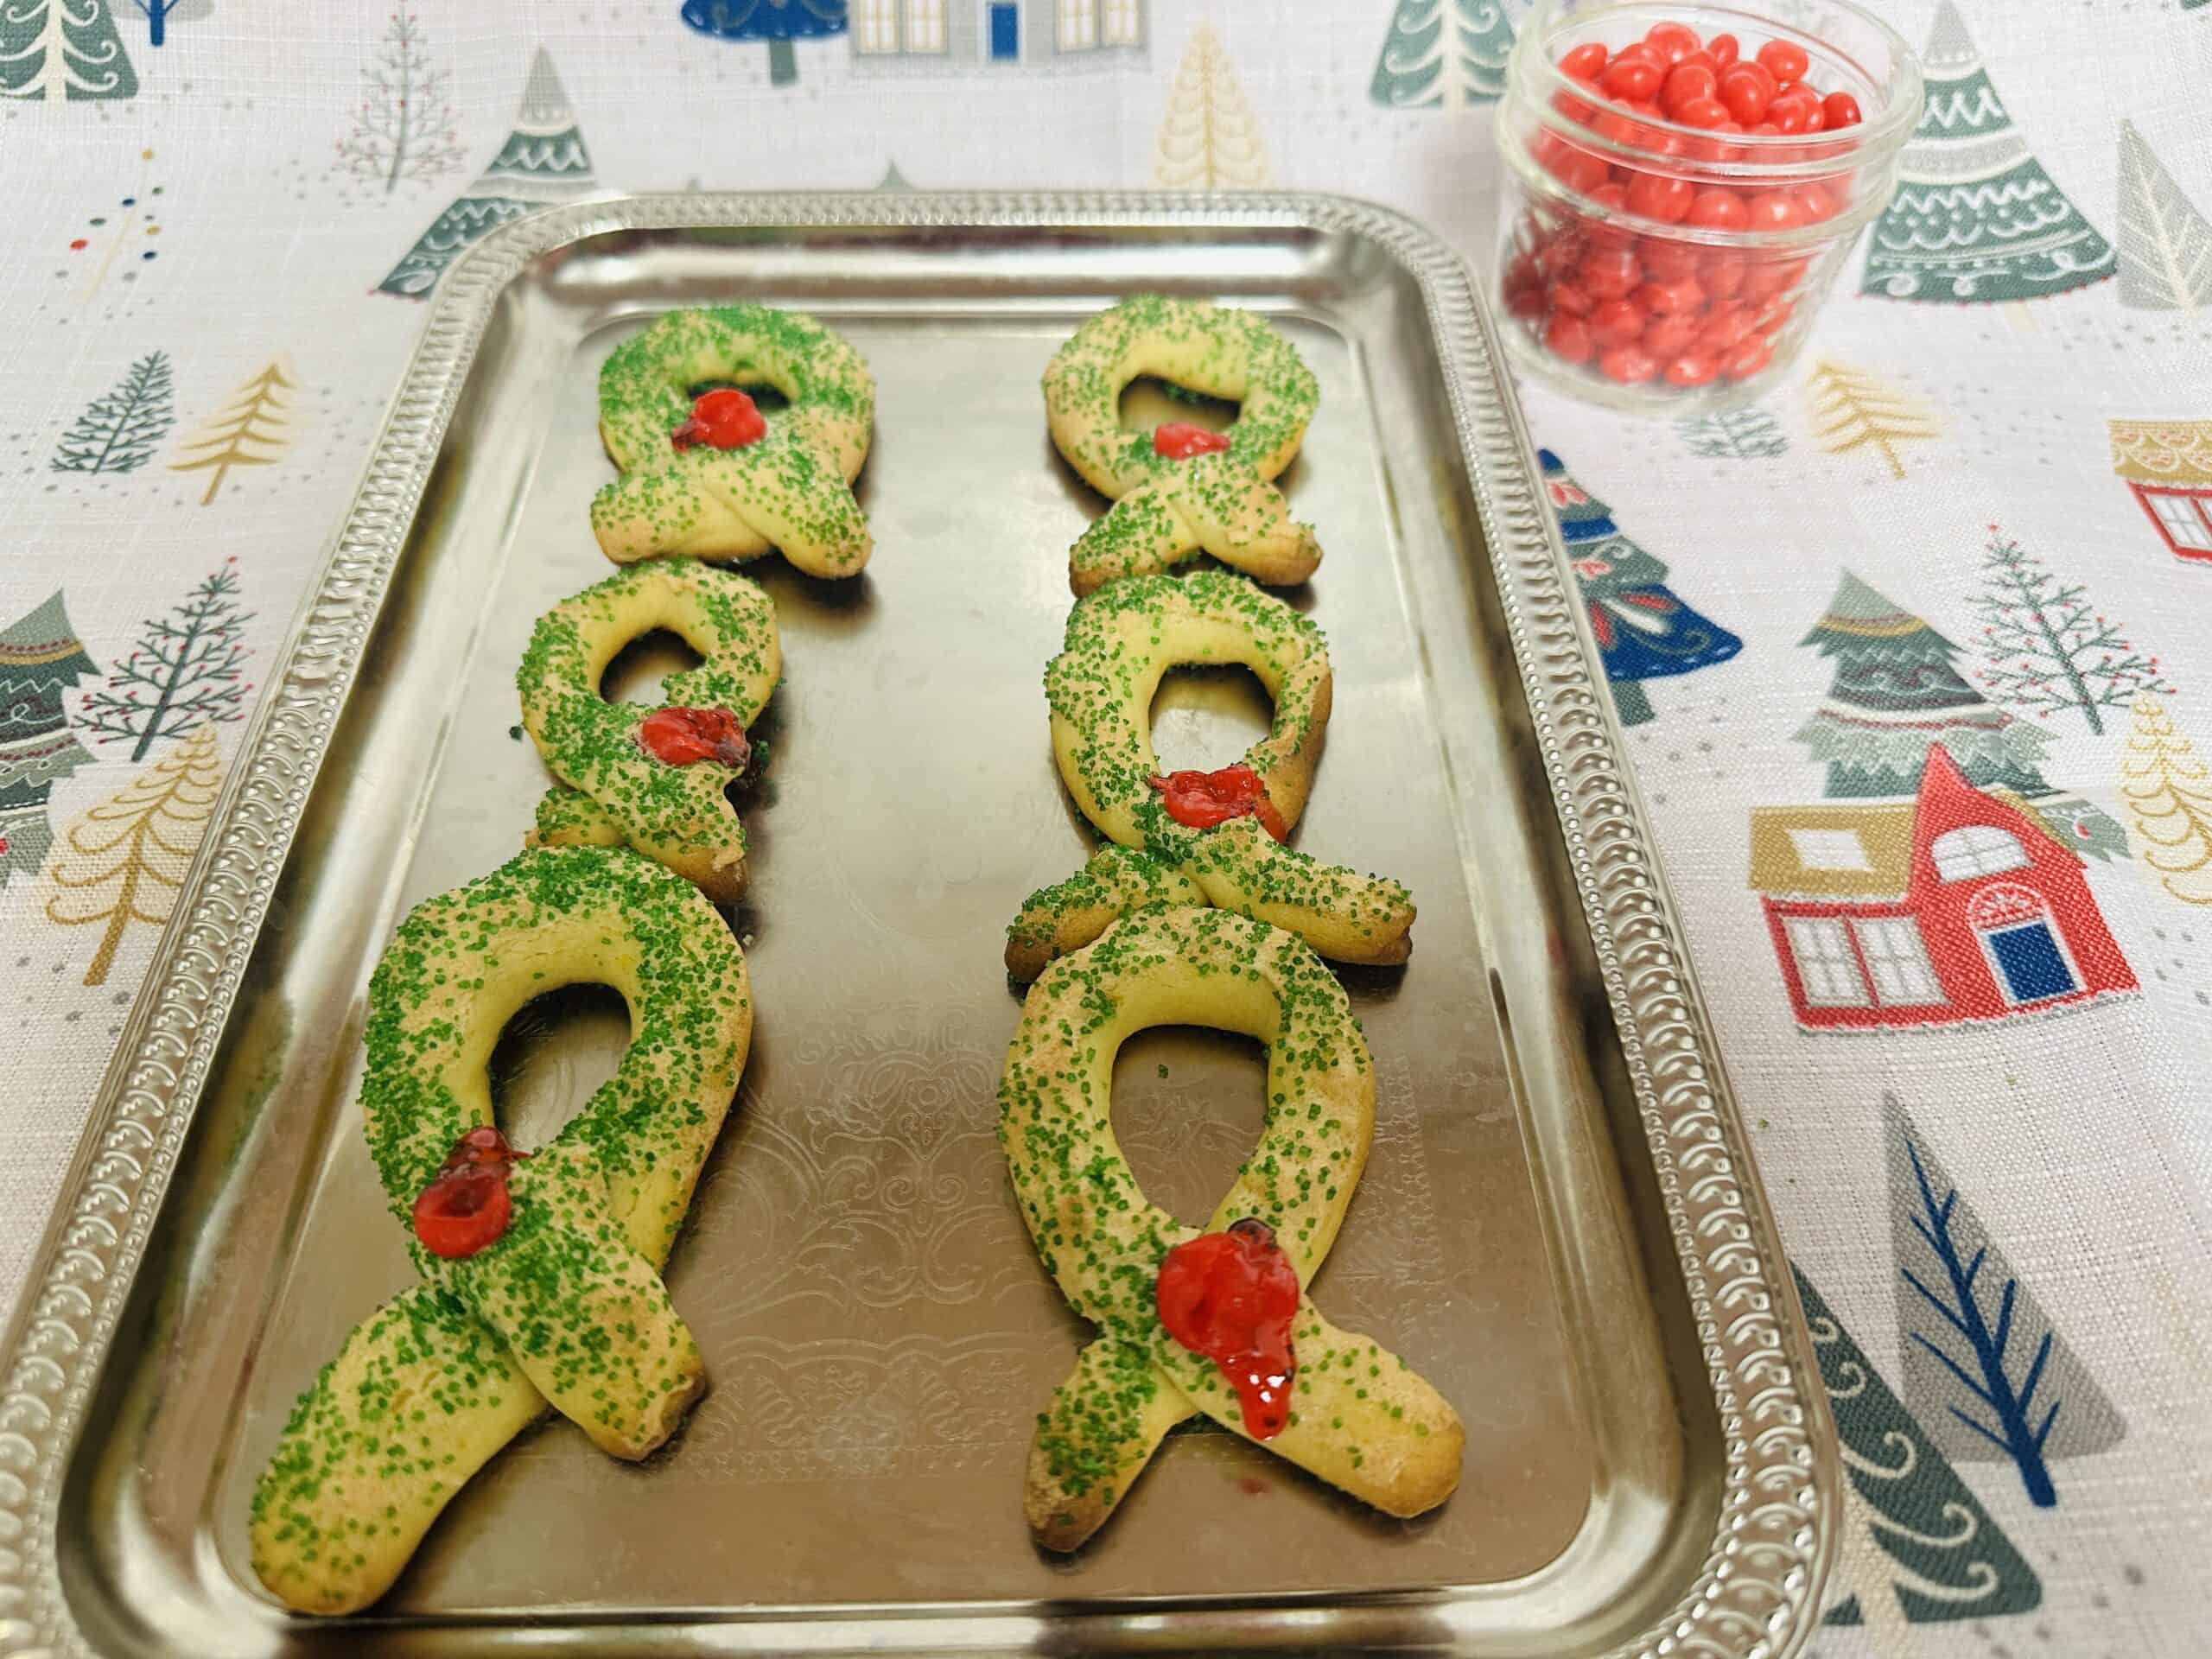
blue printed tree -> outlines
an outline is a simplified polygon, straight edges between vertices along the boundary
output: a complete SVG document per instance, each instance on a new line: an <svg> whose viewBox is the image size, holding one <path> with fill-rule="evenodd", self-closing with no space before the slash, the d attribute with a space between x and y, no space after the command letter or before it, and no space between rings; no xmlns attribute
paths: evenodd
<svg viewBox="0 0 2212 1659"><path fill-rule="evenodd" d="M204 3L194 4L192 0L133 0L140 13L147 18L149 28L149 44L156 49L165 43L168 21L173 13L181 18L204 16L213 9Z"/></svg>
<svg viewBox="0 0 2212 1659"><path fill-rule="evenodd" d="M239 612L236 599L239 585L232 560L202 581L167 619L148 620L135 651L112 665L106 684L87 695L83 709L87 727L103 743L130 739L133 762L143 759L156 741L181 737L204 723L236 721L243 717L245 699L253 688L241 680L240 668L249 652L239 638L251 613Z"/></svg>
<svg viewBox="0 0 2212 1659"><path fill-rule="evenodd" d="M69 729L63 694L80 679L99 671L68 621L62 593L58 590L41 605L0 632L0 888L18 871L36 871L53 841L47 810L53 785L91 758Z"/></svg>
<svg viewBox="0 0 2212 1659"><path fill-rule="evenodd" d="M842 35L848 27L848 0L684 0L680 15L683 22L698 32L725 40L767 41L771 85L785 86L797 81L798 71L794 41Z"/></svg>
<svg viewBox="0 0 2212 1659"><path fill-rule="evenodd" d="M129 473L143 465L174 423L173 386L170 362L164 353L156 351L134 363L123 380L104 397L95 399L61 439L51 463L52 470L84 473Z"/></svg>
<svg viewBox="0 0 2212 1659"><path fill-rule="evenodd" d="M1513 45L1513 31L1498 0L1398 0L1370 89L1373 102L1390 107L1453 109L1499 98L1503 91L1505 67Z"/></svg>
<svg viewBox="0 0 2212 1659"><path fill-rule="evenodd" d="M2049 1465L2058 1459L2105 1451L2125 1437L2126 1423L2031 1295L1936 1160L1894 1094L1883 1101L1889 1156L1892 1242L1898 1262L1898 1322L1906 1341L1903 1372L1904 1396L1935 1443L1956 1462L2012 1462L2018 1469L2029 1500L2042 1508L2058 1501Z"/></svg>
<svg viewBox="0 0 2212 1659"><path fill-rule="evenodd" d="M1828 1624L1866 1626L1877 1634L1900 1618L1911 1624L2024 1613L2041 1605L2041 1586L2035 1573L1912 1414L1902 1404L1801 1269L1791 1267L1837 1424L1849 1481L1845 1506L1848 1527L1872 1541L1892 1561L1888 1586L1846 1582L1849 1594L1827 1612ZM1866 1554L1846 1549L1846 1573ZM1905 1644L1894 1643L1876 1651L1901 1651Z"/></svg>
<svg viewBox="0 0 2212 1659"><path fill-rule="evenodd" d="M1656 716L1642 683L1648 679L1682 674L1732 658L1741 650L1741 639L1687 606L1664 585L1668 567L1618 531L1605 505L1578 486L1554 453L1539 451L1546 485L1572 567L1584 598L1620 719L1625 726L1648 722Z"/></svg>

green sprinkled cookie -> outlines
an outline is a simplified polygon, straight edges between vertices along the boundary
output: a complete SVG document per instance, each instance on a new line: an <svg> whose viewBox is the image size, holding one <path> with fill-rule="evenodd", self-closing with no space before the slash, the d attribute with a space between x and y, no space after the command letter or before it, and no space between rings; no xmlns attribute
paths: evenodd
<svg viewBox="0 0 2212 1659"><path fill-rule="evenodd" d="M1050 432L1059 452L1091 486L1116 504L1077 542L1070 555L1071 586L1081 595L1118 576L1160 571L1204 552L1272 585L1303 582L1317 569L1322 553L1309 527L1292 521L1284 499L1271 482L1294 459L1318 404L1318 382L1288 340L1256 313L1142 294L1086 321L1053 357L1042 378ZM1170 428L1134 434L1121 427L1119 400L1129 383L1150 375L1204 395L1240 402L1239 416L1222 439Z"/></svg>
<svg viewBox="0 0 2212 1659"><path fill-rule="evenodd" d="M590 506L593 530L607 556L620 563L670 553L713 560L746 560L779 548L790 563L814 576L844 577L859 573L873 549L868 524L849 486L868 454L874 400L873 377L852 345L811 317L752 303L670 312L610 354L600 376L600 430L607 452L624 476L600 490ZM700 417L715 410L702 386L771 385L789 402L781 416L728 424Z"/></svg>

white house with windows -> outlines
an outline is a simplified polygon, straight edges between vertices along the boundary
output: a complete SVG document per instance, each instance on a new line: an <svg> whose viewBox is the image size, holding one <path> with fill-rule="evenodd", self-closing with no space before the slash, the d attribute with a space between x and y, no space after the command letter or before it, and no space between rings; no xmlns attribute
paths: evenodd
<svg viewBox="0 0 2212 1659"><path fill-rule="evenodd" d="M1149 41L1149 0L850 0L848 36L854 67L864 72L910 73L982 67L1080 69L1141 59Z"/></svg>
<svg viewBox="0 0 2212 1659"><path fill-rule="evenodd" d="M2136 988L2136 980L2107 928L2087 882L2083 861L2018 799L1974 789L1939 743L1932 746L1915 801L1760 808L1751 822L1751 885L1759 893L1798 1023L1809 1028L1918 1026L1995 1018Z"/></svg>

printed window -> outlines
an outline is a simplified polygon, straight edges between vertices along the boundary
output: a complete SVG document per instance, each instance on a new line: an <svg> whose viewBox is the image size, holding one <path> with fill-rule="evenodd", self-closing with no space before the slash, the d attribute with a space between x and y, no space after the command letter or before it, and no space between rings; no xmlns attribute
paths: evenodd
<svg viewBox="0 0 2212 1659"><path fill-rule="evenodd" d="M1847 924L1836 918L1786 917L1785 927L1808 1005L1817 1007L1866 1007L1872 1000L1851 942Z"/></svg>
<svg viewBox="0 0 2212 1659"><path fill-rule="evenodd" d="M861 0L857 9L856 50L862 54L890 54L899 51L898 0Z"/></svg>
<svg viewBox="0 0 2212 1659"><path fill-rule="evenodd" d="M2212 517L2202 500L2186 495L2145 490L2145 498L2171 540L2177 545L2212 551Z"/></svg>
<svg viewBox="0 0 2212 1659"><path fill-rule="evenodd" d="M1940 880L1948 882L2019 868L2031 861L2018 839L2003 830L1986 825L1967 825L1937 836L1930 849Z"/></svg>
<svg viewBox="0 0 2212 1659"><path fill-rule="evenodd" d="M944 0L905 0L905 49L911 53L943 54L947 50Z"/></svg>
<svg viewBox="0 0 2212 1659"><path fill-rule="evenodd" d="M1801 867L1808 870L1871 872L1873 868L1857 831L1847 830L1794 829L1789 832Z"/></svg>
<svg viewBox="0 0 2212 1659"><path fill-rule="evenodd" d="M1056 46L1061 51L1087 50L1097 45L1097 0L1057 0Z"/></svg>
<svg viewBox="0 0 2212 1659"><path fill-rule="evenodd" d="M1894 1006L1939 1004L1947 1001L1934 971L1916 920L1910 917L1862 918L1853 925L1878 1002Z"/></svg>
<svg viewBox="0 0 2212 1659"><path fill-rule="evenodd" d="M1104 0L1103 37L1107 45L1142 45L1142 27L1140 9L1142 0Z"/></svg>

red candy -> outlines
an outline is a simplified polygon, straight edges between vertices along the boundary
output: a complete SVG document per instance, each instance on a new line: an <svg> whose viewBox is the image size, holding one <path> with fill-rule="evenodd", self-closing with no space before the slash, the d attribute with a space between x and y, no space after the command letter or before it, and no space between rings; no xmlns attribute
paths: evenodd
<svg viewBox="0 0 2212 1659"><path fill-rule="evenodd" d="M1662 86L1663 77L1660 67L1642 59L1622 56L1613 60L1599 76L1599 86L1607 95L1630 104L1649 99Z"/></svg>
<svg viewBox="0 0 2212 1659"><path fill-rule="evenodd" d="M766 435L766 422L747 394L735 388L720 388L702 393L694 401L690 416L671 432L674 448L681 453L699 443L725 450L745 447Z"/></svg>
<svg viewBox="0 0 2212 1659"><path fill-rule="evenodd" d="M1669 65L1676 64L1700 47L1699 38L1694 30L1680 22L1661 22L1647 31L1645 43L1658 52Z"/></svg>
<svg viewBox="0 0 2212 1659"><path fill-rule="evenodd" d="M1582 317L1565 313L1556 313L1544 331L1545 344L1553 354L1568 362L1578 363L1586 362L1593 354L1596 347L1590 325Z"/></svg>
<svg viewBox="0 0 2212 1659"><path fill-rule="evenodd" d="M1723 33L1716 35L1705 43L1703 51L1712 58L1717 71L1724 71L1738 60L1740 49L1738 41L1732 34Z"/></svg>
<svg viewBox="0 0 2212 1659"><path fill-rule="evenodd" d="M1808 68L1808 58L1804 50L1795 44L1781 41L1771 41L1761 47L1756 55L1757 62L1769 71L1778 86L1788 86L1800 80Z"/></svg>
<svg viewBox="0 0 2212 1659"><path fill-rule="evenodd" d="M1828 93L1822 103L1826 129L1832 130L1859 124L1863 118L1857 99L1849 92L1838 91Z"/></svg>
<svg viewBox="0 0 2212 1659"><path fill-rule="evenodd" d="M506 1181L513 1162L531 1156L513 1148L497 1128L487 1124L468 1131L458 1140L437 1174L420 1192L411 1211L414 1231L425 1248L443 1259L462 1259L482 1250L503 1236L512 1220L512 1201Z"/></svg>
<svg viewBox="0 0 2212 1659"><path fill-rule="evenodd" d="M1623 345L1606 351L1599 359L1599 370L1608 378L1626 384L1636 384L1649 380L1657 374L1660 365L1657 359L1639 345Z"/></svg>
<svg viewBox="0 0 2212 1659"><path fill-rule="evenodd" d="M1573 48L1559 60L1559 68L1569 78L1587 82L1595 82L1602 73L1608 61L1607 49L1602 42L1588 41Z"/></svg>
<svg viewBox="0 0 2212 1659"><path fill-rule="evenodd" d="M1662 86L1662 98L1670 114L1676 114L1685 104L1713 99L1718 88L1718 75L1712 68L1694 61L1683 61L1669 71Z"/></svg>
<svg viewBox="0 0 2212 1659"><path fill-rule="evenodd" d="M1224 452L1230 448L1230 440L1226 435L1186 423L1166 423L1154 427L1153 448L1156 455L1176 460L1187 459L1202 454Z"/></svg>
<svg viewBox="0 0 2212 1659"><path fill-rule="evenodd" d="M1687 214L1687 223L1701 227L1725 230L1741 230L1748 227L1751 217L1749 210L1737 194L1728 188L1714 187L1699 189Z"/></svg>
<svg viewBox="0 0 2212 1659"><path fill-rule="evenodd" d="M1679 223L1689 212L1696 194L1695 187L1685 180L1656 173L1639 173L1628 187L1628 205L1631 211L1666 223Z"/></svg>

